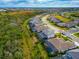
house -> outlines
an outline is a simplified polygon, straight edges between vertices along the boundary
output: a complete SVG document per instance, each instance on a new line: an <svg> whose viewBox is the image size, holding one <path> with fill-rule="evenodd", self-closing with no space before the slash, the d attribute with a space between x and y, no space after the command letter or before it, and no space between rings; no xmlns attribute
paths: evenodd
<svg viewBox="0 0 79 59"><path fill-rule="evenodd" d="M44 44L47 51L49 53L53 55L57 53L58 51L58 50L53 44L48 41L45 41Z"/></svg>
<svg viewBox="0 0 79 59"><path fill-rule="evenodd" d="M38 25L34 27L34 28L36 32L40 32L48 28L47 26L42 25Z"/></svg>
<svg viewBox="0 0 79 59"><path fill-rule="evenodd" d="M76 24L72 21L67 23L66 22L66 27L70 28L75 26Z"/></svg>
<svg viewBox="0 0 79 59"><path fill-rule="evenodd" d="M55 38L57 39L52 39L45 41L44 45L48 48L50 48L47 50L51 52L49 53L59 52L57 53L65 52L67 50L72 49L76 47L73 42L67 41L64 40L60 38Z"/></svg>
<svg viewBox="0 0 79 59"><path fill-rule="evenodd" d="M65 55L63 55L62 59L79 59L79 49L76 49L68 51Z"/></svg>
<svg viewBox="0 0 79 59"><path fill-rule="evenodd" d="M29 25L32 31L35 32L39 29L39 31L41 31L42 25L43 25L41 20L38 18L34 18L30 20L32 21L29 22Z"/></svg>
<svg viewBox="0 0 79 59"><path fill-rule="evenodd" d="M53 38L55 36L54 31L48 28L49 27L42 23L42 21L38 18L34 18L30 20L32 21L29 22L29 25L32 31L37 33L37 36L41 39L45 40Z"/></svg>
<svg viewBox="0 0 79 59"><path fill-rule="evenodd" d="M75 24L79 24L79 19L73 21Z"/></svg>
<svg viewBox="0 0 79 59"><path fill-rule="evenodd" d="M48 28L46 29L45 29L38 33L39 38L44 39L50 39L54 37L55 36L54 31Z"/></svg>
<svg viewBox="0 0 79 59"><path fill-rule="evenodd" d="M46 35L47 38L49 39L54 37L55 36L54 31L54 30L48 28L44 30L42 30L42 32L45 36Z"/></svg>
<svg viewBox="0 0 79 59"><path fill-rule="evenodd" d="M29 23L29 24L33 25L37 24L41 24L43 22L38 18L37 17L35 18L36 17L32 18Z"/></svg>
<svg viewBox="0 0 79 59"><path fill-rule="evenodd" d="M79 24L79 20L75 20L70 22L64 23L61 22L56 24L59 26L66 27L70 28L75 26L75 25Z"/></svg>
<svg viewBox="0 0 79 59"><path fill-rule="evenodd" d="M66 27L71 28L69 27L73 27L78 24L79 24L79 20L73 20L73 21L66 23Z"/></svg>
<svg viewBox="0 0 79 59"><path fill-rule="evenodd" d="M76 25L75 24L74 22L69 22L67 23L57 23L58 27L59 26L70 28Z"/></svg>
<svg viewBox="0 0 79 59"><path fill-rule="evenodd" d="M39 18L37 19L38 18L34 18L30 20L32 21L29 22L29 25L32 31L35 32L39 32L43 30L49 28L44 24L43 24L41 20Z"/></svg>
<svg viewBox="0 0 79 59"><path fill-rule="evenodd" d="M67 25L64 23L57 23L58 26L65 27Z"/></svg>
<svg viewBox="0 0 79 59"><path fill-rule="evenodd" d="M50 16L49 20L52 22L58 23L62 22L61 21L57 19L53 16Z"/></svg>

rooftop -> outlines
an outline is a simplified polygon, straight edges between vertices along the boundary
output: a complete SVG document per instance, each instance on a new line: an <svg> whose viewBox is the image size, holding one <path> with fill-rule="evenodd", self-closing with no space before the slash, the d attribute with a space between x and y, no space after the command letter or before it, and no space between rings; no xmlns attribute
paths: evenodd
<svg viewBox="0 0 79 59"><path fill-rule="evenodd" d="M73 49L75 50L71 50L67 52L68 54L69 55L73 58L71 59L79 59L79 49Z"/></svg>
<svg viewBox="0 0 79 59"><path fill-rule="evenodd" d="M49 35L55 34L54 33L54 31L50 29L46 29L42 31L42 32L48 36Z"/></svg>
<svg viewBox="0 0 79 59"><path fill-rule="evenodd" d="M74 43L73 43L69 41L64 41L64 40L60 38L55 38L57 39L51 39L47 41L51 43L51 45L54 45L56 49L60 52L62 52L69 49L75 48L75 47ZM52 48L52 47L51 46L51 48Z"/></svg>

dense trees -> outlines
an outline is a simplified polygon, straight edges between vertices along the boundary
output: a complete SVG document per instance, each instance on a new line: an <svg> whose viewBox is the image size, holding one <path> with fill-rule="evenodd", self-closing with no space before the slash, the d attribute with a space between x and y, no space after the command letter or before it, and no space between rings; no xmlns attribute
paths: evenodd
<svg viewBox="0 0 79 59"><path fill-rule="evenodd" d="M36 44L37 41L38 43L38 41L34 34L30 32L28 24L29 18L30 18L36 15L37 14L39 13L27 12L29 13L22 11L18 11L20 12L14 12L0 13L0 59L38 59L36 58L41 59L39 58L46 59L47 57L47 55L43 47L40 43Z"/></svg>
<svg viewBox="0 0 79 59"><path fill-rule="evenodd" d="M20 44L21 35L22 29L21 31L21 27L19 27L17 23L15 18L13 16L6 14L7 15L4 14L0 15L0 59L16 59L14 58L16 53L17 52L18 52L22 54L21 50L22 52L22 49L19 44ZM20 57L22 58L22 56L18 56L17 59ZM20 48L20 52L19 50Z"/></svg>

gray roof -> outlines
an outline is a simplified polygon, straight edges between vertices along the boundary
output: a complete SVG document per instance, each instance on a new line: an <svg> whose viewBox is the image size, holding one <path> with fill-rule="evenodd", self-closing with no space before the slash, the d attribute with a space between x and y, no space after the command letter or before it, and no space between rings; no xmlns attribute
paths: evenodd
<svg viewBox="0 0 79 59"><path fill-rule="evenodd" d="M31 19L30 23L35 24L41 24L42 23L39 18L35 17Z"/></svg>
<svg viewBox="0 0 79 59"><path fill-rule="evenodd" d="M72 57L72 59L79 59L79 49L73 49L75 50L71 50L66 53Z"/></svg>
<svg viewBox="0 0 79 59"><path fill-rule="evenodd" d="M51 15L50 20L57 23L61 22L61 21L57 19L53 16L52 17Z"/></svg>
<svg viewBox="0 0 79 59"><path fill-rule="evenodd" d="M53 44L48 41L45 41L44 45L46 46L48 52L57 52L58 51L54 45L51 45Z"/></svg>
<svg viewBox="0 0 79 59"><path fill-rule="evenodd" d="M54 35L55 35L53 30L47 28L45 29L44 29L38 33L38 37L42 39L50 39L54 37Z"/></svg>
<svg viewBox="0 0 79 59"><path fill-rule="evenodd" d="M57 25L61 26L65 26L67 24L63 23L57 23Z"/></svg>
<svg viewBox="0 0 79 59"><path fill-rule="evenodd" d="M79 24L79 20L75 20L70 22L64 23L61 22L59 23L56 24L60 26L65 26L70 28L71 27L75 26L75 25Z"/></svg>
<svg viewBox="0 0 79 59"><path fill-rule="evenodd" d="M49 29L44 29L46 30L42 30L42 34L43 33L49 38L54 37L54 35L55 35L53 30Z"/></svg>
<svg viewBox="0 0 79 59"><path fill-rule="evenodd" d="M39 32L38 34L37 32L38 37L42 40L47 40L47 38L43 33Z"/></svg>

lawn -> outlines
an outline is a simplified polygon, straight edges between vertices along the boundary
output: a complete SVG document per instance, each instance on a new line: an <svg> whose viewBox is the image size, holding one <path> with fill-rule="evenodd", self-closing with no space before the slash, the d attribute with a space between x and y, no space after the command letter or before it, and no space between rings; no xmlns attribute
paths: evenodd
<svg viewBox="0 0 79 59"><path fill-rule="evenodd" d="M60 33L56 33L56 37L64 39L66 41L70 40L70 38Z"/></svg>
<svg viewBox="0 0 79 59"><path fill-rule="evenodd" d="M73 19L69 19L59 15L55 15L56 18L65 23L68 22L69 22Z"/></svg>
<svg viewBox="0 0 79 59"><path fill-rule="evenodd" d="M79 38L79 31L78 33L74 33L75 36Z"/></svg>

